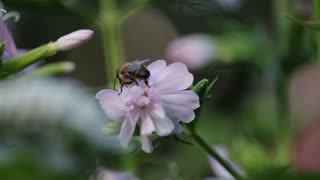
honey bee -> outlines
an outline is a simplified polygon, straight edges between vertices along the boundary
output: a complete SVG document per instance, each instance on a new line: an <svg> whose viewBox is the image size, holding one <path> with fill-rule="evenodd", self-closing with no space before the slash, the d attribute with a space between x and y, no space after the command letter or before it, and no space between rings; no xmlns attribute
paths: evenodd
<svg viewBox="0 0 320 180"><path fill-rule="evenodd" d="M131 63L126 63L119 68L117 70L116 77L119 81L120 85L120 91L119 96L122 92L124 84L125 85L131 85L132 83L136 83L134 84L138 85L138 81L136 80L143 80L145 84L149 87L150 87L148 83L148 78L150 77L150 73L149 71L144 64L144 63L148 61L149 60L145 60L141 61L137 60Z"/></svg>

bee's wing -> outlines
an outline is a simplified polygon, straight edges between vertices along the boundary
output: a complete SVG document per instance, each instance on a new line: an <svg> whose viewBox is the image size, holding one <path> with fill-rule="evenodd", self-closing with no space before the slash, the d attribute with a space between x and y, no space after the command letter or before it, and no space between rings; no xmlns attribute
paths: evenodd
<svg viewBox="0 0 320 180"><path fill-rule="evenodd" d="M135 71L141 68L141 65L150 60L148 59L144 60L141 61L137 60L133 61L132 65L129 67L128 67L127 71L131 72L134 71Z"/></svg>

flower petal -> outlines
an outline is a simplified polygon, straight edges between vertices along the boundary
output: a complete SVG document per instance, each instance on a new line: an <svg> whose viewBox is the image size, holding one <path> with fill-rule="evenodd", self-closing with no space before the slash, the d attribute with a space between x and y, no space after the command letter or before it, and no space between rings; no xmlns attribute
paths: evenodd
<svg viewBox="0 0 320 180"><path fill-rule="evenodd" d="M148 135L153 134L151 133L155 131L155 126L152 120L150 115L145 113L146 112L142 112L141 115L141 126L140 124L141 128L140 131L141 135Z"/></svg>
<svg viewBox="0 0 320 180"><path fill-rule="evenodd" d="M175 120L172 120L174 124L175 128L174 127L173 133L180 134L183 130L183 129L179 122Z"/></svg>
<svg viewBox="0 0 320 180"><path fill-rule="evenodd" d="M172 121L167 117L166 117L162 119L158 118L153 118L153 121L156 129L156 133L160 136L166 136L170 134L174 129L175 127Z"/></svg>
<svg viewBox="0 0 320 180"><path fill-rule="evenodd" d="M152 115L150 116L156 117L160 119L166 118L165 117L165 112L163 106L159 103L154 103L149 105L147 111L148 109L148 112Z"/></svg>
<svg viewBox="0 0 320 180"><path fill-rule="evenodd" d="M186 107L174 104L164 103L163 104L166 114L170 119L175 120L179 122L180 121L187 123L190 123L195 118L195 114L193 110L193 109Z"/></svg>
<svg viewBox="0 0 320 180"><path fill-rule="evenodd" d="M186 65L182 63L178 62L179 63L175 63L171 64L161 71L161 73L157 74L157 77L152 77L152 79L155 79L155 84L151 87L155 87L160 94L171 92L175 91L184 90L191 86L193 82L193 76L188 70ZM151 76L155 76L151 70Z"/></svg>
<svg viewBox="0 0 320 180"><path fill-rule="evenodd" d="M145 96L141 96L140 98L136 100L135 105L139 107L147 106L150 102L150 98L149 98Z"/></svg>
<svg viewBox="0 0 320 180"><path fill-rule="evenodd" d="M200 106L199 96L194 92L190 90L187 90L183 91L178 91L173 93L167 94L163 94L160 96L161 100L163 103L172 104L180 106L187 107L194 110Z"/></svg>
<svg viewBox="0 0 320 180"><path fill-rule="evenodd" d="M141 145L142 150L148 153L151 153L153 151L153 147L151 139L150 140L149 136L145 135L141 135L140 138L141 143L142 147Z"/></svg>
<svg viewBox="0 0 320 180"><path fill-rule="evenodd" d="M13 38L10 31L5 23L0 19L0 42L6 41L6 45L5 50L3 56L4 60L6 60L15 57L17 54L17 50L14 39Z"/></svg>
<svg viewBox="0 0 320 180"><path fill-rule="evenodd" d="M167 65L166 61L162 60L158 60L148 65L147 69L151 72L151 75L149 85L152 86L154 82L155 79L154 78L158 76L161 71L163 71L167 66Z"/></svg>
<svg viewBox="0 0 320 180"><path fill-rule="evenodd" d="M128 88L124 87L123 90L122 94L119 96L124 100L122 101L134 103L135 102L139 99L144 92L144 89L138 86L134 86L130 88Z"/></svg>
<svg viewBox="0 0 320 180"><path fill-rule="evenodd" d="M129 142L134 132L137 122L139 118L139 113L135 112L128 112L122 125L121 128L119 136L120 143L122 147L127 148Z"/></svg>
<svg viewBox="0 0 320 180"><path fill-rule="evenodd" d="M123 102L116 91L106 89L99 91L96 95L96 99L98 99L101 106L104 111L109 118L113 121L123 121L123 118L127 109L125 103L126 102Z"/></svg>

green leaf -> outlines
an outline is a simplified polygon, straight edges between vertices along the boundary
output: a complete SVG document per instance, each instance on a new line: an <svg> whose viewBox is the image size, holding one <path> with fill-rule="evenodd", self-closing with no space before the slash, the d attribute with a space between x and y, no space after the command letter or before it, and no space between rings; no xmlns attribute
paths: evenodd
<svg viewBox="0 0 320 180"><path fill-rule="evenodd" d="M287 18L295 23L296 23L307 28L312 29L318 31L320 31L320 22L305 21L297 18L293 16L287 15L283 15Z"/></svg>

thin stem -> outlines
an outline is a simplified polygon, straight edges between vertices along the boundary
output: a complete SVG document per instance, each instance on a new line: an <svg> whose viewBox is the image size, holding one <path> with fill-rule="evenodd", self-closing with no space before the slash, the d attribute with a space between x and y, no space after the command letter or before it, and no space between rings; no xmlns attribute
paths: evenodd
<svg viewBox="0 0 320 180"><path fill-rule="evenodd" d="M116 4L116 0L100 0L100 3L101 9L106 10L113 10L115 9L117 5Z"/></svg>
<svg viewBox="0 0 320 180"><path fill-rule="evenodd" d="M313 4L314 8L315 19L316 21L320 21L320 1L318 0L313 0ZM320 32L316 32L316 37L318 56L318 61L320 61Z"/></svg>
<svg viewBox="0 0 320 180"><path fill-rule="evenodd" d="M288 12L288 4L287 0L273 0L273 15L275 19L276 27L276 35L277 37L281 36L282 33L283 35L284 28L285 30L284 23L287 21L283 18L283 14Z"/></svg>
<svg viewBox="0 0 320 180"><path fill-rule="evenodd" d="M108 84L112 83L116 74L116 72L117 68L121 65L123 61L122 56L122 48L120 34L120 27L118 23L113 23L105 22L101 27L102 32L104 37L103 38L105 50L105 62L107 74Z"/></svg>
<svg viewBox="0 0 320 180"><path fill-rule="evenodd" d="M196 131L193 131L191 136L200 147L205 151L219 162L235 179L242 179L242 176L234 169L232 165L218 154L211 146L211 145L204 140Z"/></svg>
<svg viewBox="0 0 320 180"><path fill-rule="evenodd" d="M107 75L108 82L109 86L111 85L115 77L117 68L122 64L123 60L122 54L123 55L121 35L120 36L121 31L119 19L120 17L117 9L116 8L116 4L114 0L101 0L101 9L99 21L99 25L101 29L103 35L103 39L105 58L105 63Z"/></svg>

